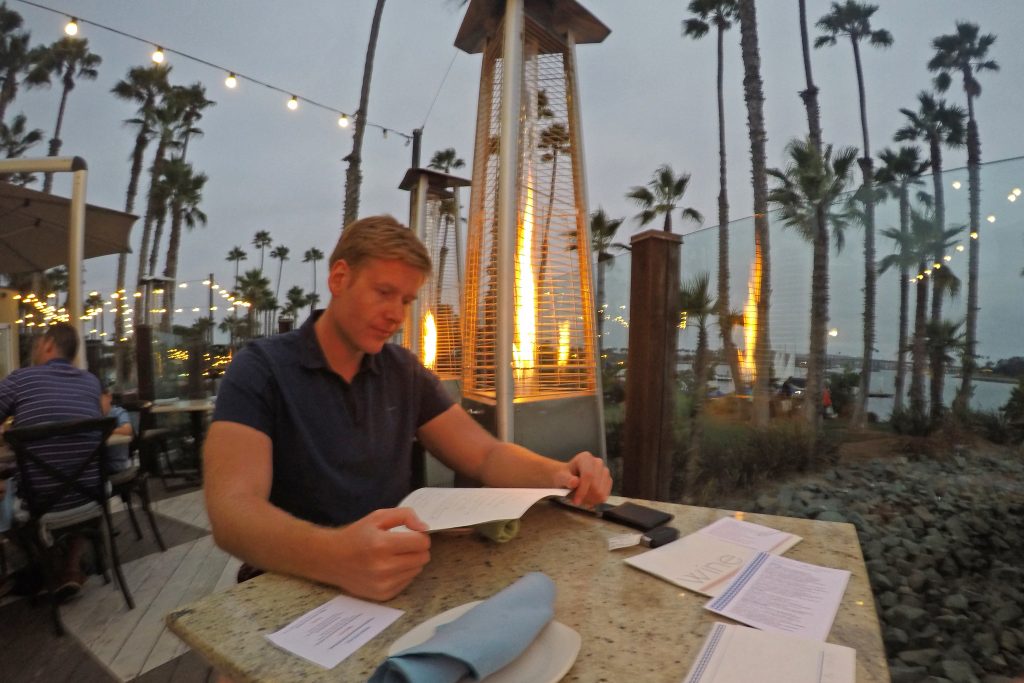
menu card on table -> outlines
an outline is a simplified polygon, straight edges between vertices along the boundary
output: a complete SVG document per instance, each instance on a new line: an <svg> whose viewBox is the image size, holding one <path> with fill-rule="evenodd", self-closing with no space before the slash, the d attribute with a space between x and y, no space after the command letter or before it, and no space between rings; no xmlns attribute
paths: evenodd
<svg viewBox="0 0 1024 683"><path fill-rule="evenodd" d="M534 504L545 497L569 495L569 489L547 488L435 488L428 487L415 490L403 499L397 506L412 508L420 519L433 531L470 526L498 520L518 519ZM392 529L406 531L406 527L402 526Z"/></svg>
<svg viewBox="0 0 1024 683"><path fill-rule="evenodd" d="M764 632L741 626L715 623L683 683L748 683L755 680L759 683L855 683L855 649L781 634Z"/></svg>
<svg viewBox="0 0 1024 683"><path fill-rule="evenodd" d="M682 587L712 597L718 596L742 567L760 551L781 554L802 540L799 536L757 524L725 517L689 535L653 550L627 559L628 564Z"/></svg>
<svg viewBox="0 0 1024 683"><path fill-rule="evenodd" d="M749 562L719 596L705 605L706 609L755 627L823 641L827 638L849 579L851 572L806 563L761 552Z"/></svg>

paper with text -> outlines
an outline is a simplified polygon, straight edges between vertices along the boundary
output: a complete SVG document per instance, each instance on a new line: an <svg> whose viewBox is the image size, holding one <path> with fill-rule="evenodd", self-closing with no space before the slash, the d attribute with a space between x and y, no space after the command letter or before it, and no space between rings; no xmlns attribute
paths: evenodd
<svg viewBox="0 0 1024 683"><path fill-rule="evenodd" d="M799 536L760 525L726 517L682 538L653 550L627 559L628 564L682 587L712 597L718 596L740 569L761 549L780 555L801 540Z"/></svg>
<svg viewBox="0 0 1024 683"><path fill-rule="evenodd" d="M854 683L856 674L855 649L782 634L760 631L742 626L715 623L683 683L749 683L754 680L760 683Z"/></svg>
<svg viewBox="0 0 1024 683"><path fill-rule="evenodd" d="M280 630L266 635L267 639L279 647L327 669L335 667L401 616L403 611L346 596L339 596L305 614Z"/></svg>
<svg viewBox="0 0 1024 683"><path fill-rule="evenodd" d="M499 520L518 519L534 504L545 497L569 495L569 489L547 488L428 488L416 489L403 499L397 507L411 507L420 519L433 531L474 525ZM405 531L405 527L395 527L400 529Z"/></svg>
<svg viewBox="0 0 1024 683"><path fill-rule="evenodd" d="M738 574L719 596L705 605L706 609L757 628L785 633L823 641L827 638L850 577L849 571L824 567L761 552L757 554Z"/></svg>

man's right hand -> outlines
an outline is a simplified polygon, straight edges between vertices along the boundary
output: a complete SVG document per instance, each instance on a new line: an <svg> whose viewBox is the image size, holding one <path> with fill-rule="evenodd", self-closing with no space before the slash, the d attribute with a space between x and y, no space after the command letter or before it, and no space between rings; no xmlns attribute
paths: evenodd
<svg viewBox="0 0 1024 683"><path fill-rule="evenodd" d="M429 560L430 538L425 532L427 527L410 508L380 509L339 530L335 540L338 563L336 584L354 596L375 600L388 600L400 593L422 570ZM410 531L395 532L390 529L404 524Z"/></svg>

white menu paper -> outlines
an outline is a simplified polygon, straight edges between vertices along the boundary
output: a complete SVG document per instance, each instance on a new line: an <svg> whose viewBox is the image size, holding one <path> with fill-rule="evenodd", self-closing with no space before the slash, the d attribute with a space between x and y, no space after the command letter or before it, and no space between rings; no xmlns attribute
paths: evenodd
<svg viewBox="0 0 1024 683"><path fill-rule="evenodd" d="M546 488L435 488L428 487L415 490L403 499L397 507L411 507L420 519L428 525L428 531L434 531L469 526L499 520L518 519L534 504L545 497L570 495L569 489ZM406 531L405 526L392 529Z"/></svg>
<svg viewBox="0 0 1024 683"><path fill-rule="evenodd" d="M279 647L327 669L335 667L401 616L404 611L341 595L303 615L277 632L265 635L268 640Z"/></svg>
<svg viewBox="0 0 1024 683"><path fill-rule="evenodd" d="M850 576L849 571L823 567L762 552L756 555L737 575L719 596L705 605L706 609L754 627L824 641L829 633Z"/></svg>
<svg viewBox="0 0 1024 683"><path fill-rule="evenodd" d="M847 647L748 628L743 626L715 623L683 683L749 683L754 680L760 683L854 683L856 674L855 650Z"/></svg>

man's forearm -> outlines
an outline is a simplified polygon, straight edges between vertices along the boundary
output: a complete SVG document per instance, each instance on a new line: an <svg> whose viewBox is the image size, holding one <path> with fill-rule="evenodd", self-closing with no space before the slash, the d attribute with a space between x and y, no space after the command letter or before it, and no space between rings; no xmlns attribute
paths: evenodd
<svg viewBox="0 0 1024 683"><path fill-rule="evenodd" d="M497 442L487 454L480 468L480 481L488 486L503 487L527 487L542 488L555 486L555 473L565 469L565 464L539 455L519 445L506 442Z"/></svg>

